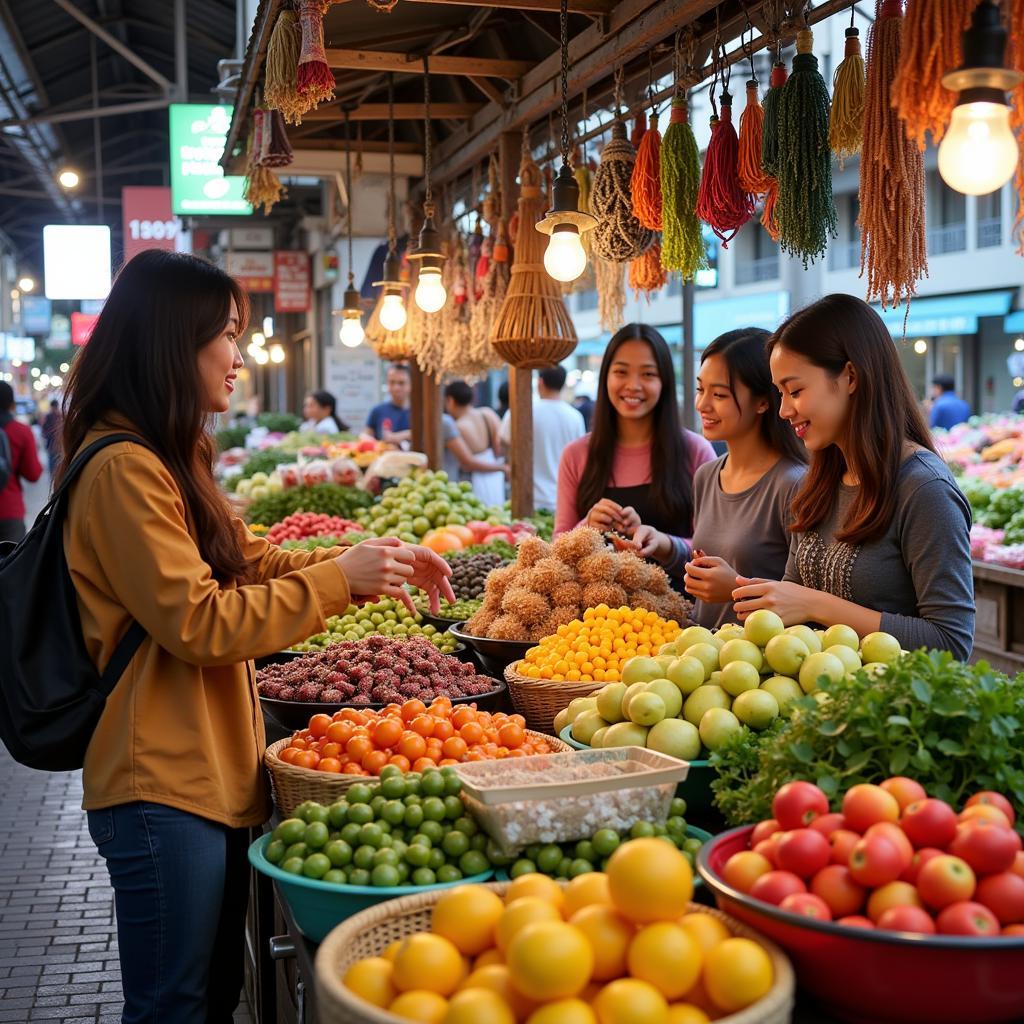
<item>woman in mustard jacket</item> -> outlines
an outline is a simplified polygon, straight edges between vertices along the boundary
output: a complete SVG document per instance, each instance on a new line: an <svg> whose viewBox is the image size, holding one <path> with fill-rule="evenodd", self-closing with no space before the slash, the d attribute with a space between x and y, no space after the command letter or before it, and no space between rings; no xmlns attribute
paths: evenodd
<svg viewBox="0 0 1024 1024"><path fill-rule="evenodd" d="M236 282L212 265L189 255L147 251L129 262L118 275L88 344L77 356L68 381L62 449L71 455L98 437L117 431L136 433L155 450L128 442L110 445L92 458L71 490L64 544L90 656L102 668L134 618L149 634L110 696L86 754L82 783L90 833L108 867L114 890L124 997L123 1024L229 1024L243 981L244 922L248 895L247 830L267 820L270 810L260 759L266 744L251 659L280 650L324 629L327 616L343 613L353 598L388 595L410 602L405 583L452 598L447 565L432 552L391 539L371 540L350 548L288 553L257 538L232 514L214 481L211 415L226 411L242 361L237 342L247 323L248 299Z"/></svg>

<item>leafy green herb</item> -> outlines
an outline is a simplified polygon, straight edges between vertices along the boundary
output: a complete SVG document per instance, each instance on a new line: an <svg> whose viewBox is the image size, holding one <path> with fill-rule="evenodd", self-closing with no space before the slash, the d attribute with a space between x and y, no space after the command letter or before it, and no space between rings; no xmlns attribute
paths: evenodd
<svg viewBox="0 0 1024 1024"><path fill-rule="evenodd" d="M293 513L301 511L333 515L352 520L358 510L372 505L372 497L366 492L355 488L327 483L289 488L253 501L248 508L247 515L250 522L271 526Z"/></svg>

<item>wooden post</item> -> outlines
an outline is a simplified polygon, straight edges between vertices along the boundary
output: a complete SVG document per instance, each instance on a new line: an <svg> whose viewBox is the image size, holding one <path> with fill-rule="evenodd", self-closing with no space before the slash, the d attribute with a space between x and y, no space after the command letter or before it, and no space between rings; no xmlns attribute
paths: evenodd
<svg viewBox="0 0 1024 1024"><path fill-rule="evenodd" d="M511 466L511 501L513 518L520 518L532 515L534 511L533 488L533 467L532 370L509 367L509 404L511 416L511 444L508 456ZM505 217L511 218L518 200L519 191L517 179L521 156L522 138L518 132L503 132L499 139L500 179Z"/></svg>
<svg viewBox="0 0 1024 1024"><path fill-rule="evenodd" d="M440 386L437 377L431 374L421 374L421 388L423 415L423 446L421 450L428 456L429 465L433 469L441 469L443 462L443 450L441 426L441 415Z"/></svg>
<svg viewBox="0 0 1024 1024"><path fill-rule="evenodd" d="M423 375L414 357L410 359L408 364L410 369L410 414L411 446L414 451L426 452L424 431Z"/></svg>

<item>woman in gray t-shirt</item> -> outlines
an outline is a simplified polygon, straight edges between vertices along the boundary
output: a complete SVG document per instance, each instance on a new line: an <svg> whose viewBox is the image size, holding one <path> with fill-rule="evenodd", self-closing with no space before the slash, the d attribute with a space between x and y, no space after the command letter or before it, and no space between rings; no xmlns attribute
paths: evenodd
<svg viewBox="0 0 1024 1024"><path fill-rule="evenodd" d="M685 589L697 600L692 617L701 625L711 629L736 619L731 597L738 576L774 578L783 574L789 550L789 505L807 467L804 446L779 416L779 394L772 384L766 346L770 333L757 328L745 328L721 335L704 350L694 401L701 418L704 435L708 440L726 442L728 453L698 469L694 479L694 556L686 565Z"/></svg>
<svg viewBox="0 0 1024 1024"><path fill-rule="evenodd" d="M936 452L886 326L874 309L855 297L835 293L795 313L774 333L769 346L772 377L782 394L781 414L812 454L810 468L793 502L793 539L790 560L783 580L743 579L733 594L740 619L758 608L771 608L789 623L849 624L861 636L880 630L893 634L907 650L922 647L945 649L964 660L972 649L975 613L969 537L971 508Z"/></svg>

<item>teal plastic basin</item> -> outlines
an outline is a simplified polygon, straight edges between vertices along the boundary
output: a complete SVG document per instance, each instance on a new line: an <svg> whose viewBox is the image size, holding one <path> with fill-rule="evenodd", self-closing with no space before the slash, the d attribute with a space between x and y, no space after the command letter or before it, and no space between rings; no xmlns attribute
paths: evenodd
<svg viewBox="0 0 1024 1024"><path fill-rule="evenodd" d="M329 883L287 873L268 861L265 856L265 849L273 837L268 832L251 844L248 851L248 858L253 868L277 882L283 897L287 900L298 928L310 940L320 942L340 922L361 911L387 900L428 891L451 888L459 885L489 881L494 875L494 869L455 882L424 886L403 886L388 888Z"/></svg>

